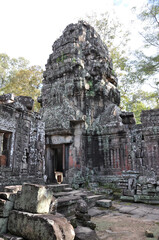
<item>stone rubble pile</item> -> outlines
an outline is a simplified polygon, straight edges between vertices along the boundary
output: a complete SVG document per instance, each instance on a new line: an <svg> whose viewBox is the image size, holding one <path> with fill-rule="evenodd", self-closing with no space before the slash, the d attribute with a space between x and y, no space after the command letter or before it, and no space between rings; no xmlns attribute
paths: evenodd
<svg viewBox="0 0 159 240"><path fill-rule="evenodd" d="M21 240L25 239L32 240L50 240L54 239L59 240L63 239L72 240L83 240L85 239L98 240L95 230L96 225L91 220L91 216L87 210L96 205L108 208L112 205L110 200L100 200L105 197L101 195L92 195L92 193L88 191L74 190L72 188L68 188L69 184L63 184L59 185L57 184L42 186L44 185L25 183L23 185L7 186L4 188L4 192L0 192L0 235L3 240Z"/></svg>
<svg viewBox="0 0 159 240"><path fill-rule="evenodd" d="M155 174L151 173L149 173L149 176L143 176L136 172L135 171L133 175L130 171L125 180L125 185L123 189L123 195L121 196L121 200L126 201L139 202L149 204L159 204L159 182L156 177Z"/></svg>
<svg viewBox="0 0 159 240"><path fill-rule="evenodd" d="M48 189L45 186L25 183L22 187L22 191L17 193L1 193L0 197L6 198L6 200L0 199L0 210L1 214L0 223L0 233L4 240L10 239L21 240L19 239L38 240L51 240L56 239L58 240L63 239L72 240L75 238L75 234L74 230L72 226L65 217L58 213L54 214L50 214L50 206L53 208L55 199L53 196L53 192ZM13 190L15 191L16 186ZM51 211L53 212L52 208Z"/></svg>
<svg viewBox="0 0 159 240"><path fill-rule="evenodd" d="M86 202L82 199L77 202L77 204L75 214L75 218L72 218L70 222L74 226L75 230L76 236L75 240L89 239L94 240L98 239L98 238L95 231L93 230L97 227L96 226L92 221L91 223L91 217L88 213L88 206ZM85 236L84 234L85 232Z"/></svg>

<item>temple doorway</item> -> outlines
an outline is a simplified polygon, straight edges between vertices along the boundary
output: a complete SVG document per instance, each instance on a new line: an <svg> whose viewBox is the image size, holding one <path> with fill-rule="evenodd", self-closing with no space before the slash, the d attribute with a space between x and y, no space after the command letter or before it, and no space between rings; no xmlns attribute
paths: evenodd
<svg viewBox="0 0 159 240"><path fill-rule="evenodd" d="M48 183L55 183L56 181L55 176L55 172L62 172L64 177L65 177L65 171L68 170L68 166L69 152L69 146L66 144L59 144L57 145L50 145L46 146L46 172L48 179Z"/></svg>

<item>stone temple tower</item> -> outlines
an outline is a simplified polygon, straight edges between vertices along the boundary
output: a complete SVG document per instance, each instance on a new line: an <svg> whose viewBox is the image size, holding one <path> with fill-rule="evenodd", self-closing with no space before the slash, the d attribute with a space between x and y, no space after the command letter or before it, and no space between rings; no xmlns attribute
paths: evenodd
<svg viewBox="0 0 159 240"><path fill-rule="evenodd" d="M88 144L91 140L91 136L96 135L95 146L101 148L101 135L105 131L106 125L120 124L121 122L119 105L120 101L120 94L117 88L117 79L113 71L113 65L106 46L102 41L99 35L90 25L80 20L77 24L71 24L67 26L62 35L53 45L53 52L49 57L44 74L41 103L42 105L43 118L46 125L46 145L47 153L46 159L48 168L47 171L50 181L53 181L54 176L51 174L55 171L61 171L65 174L73 167L81 168L84 165L88 165L91 167L98 165L94 161L99 162L88 157L88 152L95 151L94 147L89 150L90 146L85 149ZM101 157L98 150L97 155ZM103 160L104 155L101 152ZM99 165L104 167L103 163Z"/></svg>

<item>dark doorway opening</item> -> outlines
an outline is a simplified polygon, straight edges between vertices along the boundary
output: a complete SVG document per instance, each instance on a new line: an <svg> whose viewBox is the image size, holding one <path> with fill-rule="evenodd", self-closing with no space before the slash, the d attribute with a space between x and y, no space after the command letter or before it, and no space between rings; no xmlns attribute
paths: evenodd
<svg viewBox="0 0 159 240"><path fill-rule="evenodd" d="M46 148L46 173L48 177L48 183L51 183L56 182L55 176L55 172L61 172L63 173L63 177L65 177L65 171L68 170L69 166L68 162L69 160L69 145L67 144L60 144L58 145L48 145Z"/></svg>
<svg viewBox="0 0 159 240"><path fill-rule="evenodd" d="M10 163L10 157L11 143L11 139L12 133L10 132L4 132L0 130L0 167L3 166L4 166L8 167Z"/></svg>
<svg viewBox="0 0 159 240"><path fill-rule="evenodd" d="M53 146L53 157L54 171L63 172L64 168L63 163L63 147L64 149L63 145L55 145L57 146Z"/></svg>

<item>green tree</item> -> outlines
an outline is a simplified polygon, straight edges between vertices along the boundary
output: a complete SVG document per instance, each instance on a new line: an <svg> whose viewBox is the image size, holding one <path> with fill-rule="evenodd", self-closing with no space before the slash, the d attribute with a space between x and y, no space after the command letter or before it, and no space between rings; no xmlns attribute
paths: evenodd
<svg viewBox="0 0 159 240"><path fill-rule="evenodd" d="M26 59L22 58L14 59L16 58L9 58L9 56L5 54L0 54L0 84L1 88L0 90L0 94L7 93L13 93L17 96L23 95L32 97L34 100L34 110L38 110L40 106L39 105L37 101L37 98L40 94L40 89L42 82L42 72L43 72L40 66L30 66L28 61Z"/></svg>
<svg viewBox="0 0 159 240"><path fill-rule="evenodd" d="M141 36L142 36L144 41L144 45L142 49L140 51L136 51L136 58L133 63L135 67L134 75L136 78L134 77L134 81L138 81L139 84L142 84L147 83L152 87L153 91L152 90L152 95L156 98L154 107L159 107L159 79L158 75L159 73L159 1L157 0L148 0L144 7L142 9L138 17L142 22L144 26L140 32Z"/></svg>
<svg viewBox="0 0 159 240"><path fill-rule="evenodd" d="M96 30L100 35L103 41L107 46L111 56L113 63L114 69L118 76L122 76L123 72L125 73L125 68L126 68L128 64L127 45L127 44L129 40L129 35L130 35L129 31L124 31L121 24L118 19L114 17L112 18L108 12L106 12L98 16L95 12L92 16L87 16L87 22L95 28Z"/></svg>
<svg viewBox="0 0 159 240"><path fill-rule="evenodd" d="M88 16L88 21L96 30L100 35L103 40L107 46L111 56L113 63L114 70L119 80L119 88L121 95L121 109L127 111L133 111L136 117L137 123L140 123L140 114L142 110L144 110L156 107L158 103L159 86L157 78L154 87L155 91L151 93L145 92L140 90L143 83L145 83L145 79L146 74L143 74L144 66L145 68L145 73L148 69L144 62L153 58L152 56L148 58L141 51L139 57L139 52L130 52L128 46L129 38L130 36L128 31L123 31L124 27L122 25L113 15L113 20L108 13L105 13L99 16L95 14ZM149 76L153 75L152 74L152 66L149 69ZM158 58L155 56L154 59L157 64ZM148 63L152 65L152 61ZM155 70L157 71L157 66Z"/></svg>

